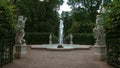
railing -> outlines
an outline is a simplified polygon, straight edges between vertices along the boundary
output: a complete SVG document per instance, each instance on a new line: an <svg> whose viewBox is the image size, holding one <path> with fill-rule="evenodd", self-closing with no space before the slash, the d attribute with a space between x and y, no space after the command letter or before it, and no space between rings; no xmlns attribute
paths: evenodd
<svg viewBox="0 0 120 68"><path fill-rule="evenodd" d="M14 40L12 39L1 39L0 42L0 67L1 67L6 64L9 63L11 63L13 60L13 50Z"/></svg>

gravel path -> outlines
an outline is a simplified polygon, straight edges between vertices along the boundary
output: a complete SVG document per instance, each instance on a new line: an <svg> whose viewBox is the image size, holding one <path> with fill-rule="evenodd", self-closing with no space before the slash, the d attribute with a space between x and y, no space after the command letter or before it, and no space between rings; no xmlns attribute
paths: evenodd
<svg viewBox="0 0 120 68"><path fill-rule="evenodd" d="M100 61L93 59L93 54L91 50L80 50L64 51L56 51L40 50L29 50L27 57L28 58L22 59L18 59L13 61L13 63L8 64L3 67L4 68L114 68L112 67L103 61Z"/></svg>

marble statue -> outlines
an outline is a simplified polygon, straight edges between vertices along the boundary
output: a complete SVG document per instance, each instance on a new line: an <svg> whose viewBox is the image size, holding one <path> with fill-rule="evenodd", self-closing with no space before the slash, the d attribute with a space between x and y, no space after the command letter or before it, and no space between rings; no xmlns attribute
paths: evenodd
<svg viewBox="0 0 120 68"><path fill-rule="evenodd" d="M99 15L97 15L96 24L95 28L93 29L94 35L95 33L96 45L104 45L105 41L105 35L103 25L102 26L103 21L102 17Z"/></svg>
<svg viewBox="0 0 120 68"><path fill-rule="evenodd" d="M25 42L25 40L23 39L25 35L24 29L25 27L25 23L27 19L26 17L20 16L18 18L18 22L16 27L16 31L15 44L24 44Z"/></svg>
<svg viewBox="0 0 120 68"><path fill-rule="evenodd" d="M52 34L50 34L49 37L49 44L52 44Z"/></svg>
<svg viewBox="0 0 120 68"><path fill-rule="evenodd" d="M70 44L73 44L73 36L74 35L70 34Z"/></svg>

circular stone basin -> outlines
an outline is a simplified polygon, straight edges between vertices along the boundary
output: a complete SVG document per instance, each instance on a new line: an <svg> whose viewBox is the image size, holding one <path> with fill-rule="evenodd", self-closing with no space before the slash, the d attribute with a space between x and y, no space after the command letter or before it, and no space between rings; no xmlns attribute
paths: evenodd
<svg viewBox="0 0 120 68"><path fill-rule="evenodd" d="M61 44L63 45L59 44L44 44L42 45L30 45L31 49L41 49L54 50L61 50L59 51L66 50L74 50L78 49L82 50L86 50L90 49L91 45L82 45L68 44Z"/></svg>

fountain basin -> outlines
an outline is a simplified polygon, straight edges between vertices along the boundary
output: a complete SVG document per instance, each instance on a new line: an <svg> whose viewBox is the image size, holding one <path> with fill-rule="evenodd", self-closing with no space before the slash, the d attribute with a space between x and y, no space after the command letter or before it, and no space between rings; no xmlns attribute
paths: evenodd
<svg viewBox="0 0 120 68"><path fill-rule="evenodd" d="M63 46L62 44L63 48L58 48L59 44L53 44L51 45L47 44L43 44L41 45L29 45L31 49L37 49L50 50L62 51L69 50L89 50L90 49L92 45L78 45L72 44L74 45L67 44L63 44Z"/></svg>

